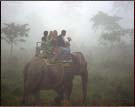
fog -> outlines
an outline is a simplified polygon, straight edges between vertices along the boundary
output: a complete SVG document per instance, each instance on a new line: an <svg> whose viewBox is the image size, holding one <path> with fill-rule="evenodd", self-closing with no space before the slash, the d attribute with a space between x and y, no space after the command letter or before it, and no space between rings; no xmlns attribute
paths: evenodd
<svg viewBox="0 0 135 107"><path fill-rule="evenodd" d="M1 23L15 22L25 24L23 23L28 23L31 29L29 33L29 38L28 36L27 41L24 45L25 48L27 45L27 49L34 49L37 41L40 41L42 36L43 36L43 31L46 30L50 31L51 30L57 30L60 35L61 30L64 29L67 31L67 36L70 36L72 39L71 47L73 51L81 51L79 47L79 49L76 47L85 46L88 48L92 46L97 45L97 40L98 36L94 33L91 27L92 26L92 22L90 21L91 17L97 13L98 11L102 11L107 13L111 15L116 14L113 10L113 1L105 1L107 2L101 1L11 1L5 2L7 1L2 1L1 8ZM122 26L125 26L129 28L133 27L133 9L129 9L126 13L117 14L117 15L121 15L123 17L123 21L121 22ZM126 23L129 21L130 19L130 23Z"/></svg>
<svg viewBox="0 0 135 107"><path fill-rule="evenodd" d="M88 83L89 83L88 87L91 91L88 92L88 98L91 102L87 102L87 105L93 105L96 103L92 99L96 100L98 105L133 105L134 101L133 90L133 85L134 53L134 38L131 34L126 34L126 36L122 36L123 41L118 41L118 45L110 41L108 42L112 45L102 45L99 39L101 35L105 30L101 28L102 29L93 29L93 23L92 18L100 12L106 13L109 16L118 16L122 18L118 23L123 29L134 29L134 1L1 1L1 27L3 27L5 23L10 23L14 22L16 24L28 24L28 28L31 30L28 33L28 37L26 37L26 42L18 44L14 46L13 51L14 58L12 66L11 65L6 58L8 59L10 56L10 44L2 40L1 41L2 65L2 84L4 92L2 101L3 105L9 104L10 105L14 105L14 104L5 100L10 96L19 96L21 94L16 95L8 90L12 89L14 91L11 87L16 82L19 92L22 93L22 86L20 86L22 83L22 70L24 66L35 54L36 46L36 42L40 42L45 30L50 31L57 30L59 35L61 32L64 28L67 31L65 39L68 37L72 37L71 46L71 51L73 52L78 51L83 53L88 64L89 79ZM79 93L78 89L79 89L78 85L75 85L75 89L78 90L72 93ZM13 70L11 76L10 72L10 66ZM75 84L80 83L76 79ZM120 100L125 98L124 102ZM24 47L24 50L19 49ZM19 105L17 100L16 105ZM6 86L10 88L5 88ZM17 78L19 78L17 82ZM9 91L9 93L5 93Z"/></svg>

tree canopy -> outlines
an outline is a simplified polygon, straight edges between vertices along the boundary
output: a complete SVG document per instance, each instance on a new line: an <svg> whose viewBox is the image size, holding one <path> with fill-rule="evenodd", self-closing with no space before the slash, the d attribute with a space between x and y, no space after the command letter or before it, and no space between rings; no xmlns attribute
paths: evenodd
<svg viewBox="0 0 135 107"><path fill-rule="evenodd" d="M93 27L97 29L98 28L102 26L103 27L107 30L111 30L110 31L114 30L118 30L122 29L120 25L119 26L118 21L119 21L123 18L116 16L111 16L106 13L99 11L96 15L91 18L91 20L92 20L94 24L93 23Z"/></svg>
<svg viewBox="0 0 135 107"><path fill-rule="evenodd" d="M10 51L11 49L11 55L12 53L14 43L15 45L19 42L23 42L27 41L23 38L28 37L28 32L30 29L31 28L27 28L28 24L21 24L23 25L12 23L8 23L10 24L4 23L2 29L1 28L1 33L5 35L1 36L1 39L5 41L11 46Z"/></svg>
<svg viewBox="0 0 135 107"><path fill-rule="evenodd" d="M102 44L109 44L107 43L111 44L118 43L121 41L122 37L128 34L128 35L132 35L133 33L133 29L124 29L124 28L120 26L119 21L123 18L116 16L111 16L106 13L99 11L96 15L91 18L91 19L93 22L93 29L97 30L102 29L102 32L100 36L100 39L99 39Z"/></svg>

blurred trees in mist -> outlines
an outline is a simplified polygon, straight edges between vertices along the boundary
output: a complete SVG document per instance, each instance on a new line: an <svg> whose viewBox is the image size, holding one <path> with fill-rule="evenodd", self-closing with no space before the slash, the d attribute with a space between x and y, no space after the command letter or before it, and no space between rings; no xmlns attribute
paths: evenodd
<svg viewBox="0 0 135 107"><path fill-rule="evenodd" d="M129 28L125 30L119 23L122 19L122 17L114 16L100 11L100 12L95 15L92 19L93 23L93 27L100 35L99 42L102 43L103 48L98 45L90 48L91 42L87 47L79 42L71 46L77 50L82 51L86 55L86 59L88 63L89 78L88 81L88 95L86 105L91 106L95 105L100 106L120 106L118 105L127 106L134 106L134 91L133 87L134 79L134 51L133 47L134 41L134 29ZM25 49L23 53L14 50L15 57L12 57L11 63L7 63L9 62L8 57L6 60L6 53L4 50L3 53L1 63L1 75L2 73L1 80L1 85L2 89L1 94L2 94L1 101L2 105L5 106L9 105L16 106L21 106L21 102L23 93L23 73L22 71L25 65L30 59L32 55L32 51L28 54ZM14 45L21 42L25 42L25 36L27 39L29 29L27 24L19 25L15 23L9 23L7 24L3 24L1 31L2 35L1 39L7 42L11 47L11 55L12 53ZM78 78L75 78L72 98L71 100L71 104L76 106L81 105L79 101L73 101L78 99L81 92L80 86L80 82ZM133 5L128 1L115 1L114 5L117 6L113 8L114 11L115 8L118 16L121 11L127 12L127 13L123 15L129 15L127 11L123 10L131 10L129 5ZM49 105L47 101L56 96L44 91L41 95L42 100L45 101L44 104ZM125 46L126 42L122 39L128 37L133 41L127 40L130 44ZM128 23L131 23L130 19ZM95 33L95 39L97 36ZM22 50L25 48L19 48ZM31 29L35 29L34 27Z"/></svg>
<svg viewBox="0 0 135 107"><path fill-rule="evenodd" d="M121 43L122 42L125 42L123 41L122 41L122 37L125 36L127 36L128 35L131 39L133 35L133 29L124 29L124 28L120 26L119 21L123 18L116 16L111 16L106 13L99 11L96 15L91 18L91 19L93 22L93 30L94 28L96 32L97 31L101 30L101 34L99 39L100 43L102 43L104 45L112 45L110 46Z"/></svg>
<svg viewBox="0 0 135 107"><path fill-rule="evenodd" d="M30 29L31 28L27 28L28 24L24 24L20 25L22 24L8 23L9 24L5 23L2 25L4 25L1 29L1 34L2 32L3 36L1 36L1 40L3 40L7 42L11 47L10 48L10 56L12 56L13 48L15 44L16 46L18 42L23 42L27 41L23 38L28 37L28 32Z"/></svg>

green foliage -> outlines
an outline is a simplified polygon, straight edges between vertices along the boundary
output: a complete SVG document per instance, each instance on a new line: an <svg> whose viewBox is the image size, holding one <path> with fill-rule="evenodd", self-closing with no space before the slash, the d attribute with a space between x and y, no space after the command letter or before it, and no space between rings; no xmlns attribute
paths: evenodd
<svg viewBox="0 0 135 107"><path fill-rule="evenodd" d="M11 49L10 47L11 51L11 55L12 54L13 46L14 43L15 45L19 42L25 42L25 41L24 37L28 37L28 32L30 29L31 28L27 28L28 24L18 25L20 24L11 23L9 24L4 24L4 27L2 27L1 32L3 34L5 34L0 38L5 41L10 45L11 45Z"/></svg>
<svg viewBox="0 0 135 107"><path fill-rule="evenodd" d="M96 29L102 26L107 30L110 31L114 30L118 30L123 29L121 27L117 22L121 20L123 18L116 16L111 16L103 12L99 11L96 15L91 18L91 20L92 20L94 24L93 25L94 28Z"/></svg>
<svg viewBox="0 0 135 107"><path fill-rule="evenodd" d="M108 50L104 51L104 53L102 54L98 52L98 54L93 56L94 61L92 61L92 67L89 62L88 65L90 69L88 69L89 73L88 86L88 92L87 101L85 105L90 106L100 106L98 105L105 106L121 106L129 106L129 105L133 106L134 102L134 89L133 85L134 81L134 72L132 63L133 63L130 59L132 59L132 56L128 54L132 51L128 50L127 50L123 53L125 54L120 54L120 56L110 57L111 56ZM24 66L27 62L22 62L22 60L19 56L17 59L15 56L12 62L12 66L11 67L10 63L6 63L6 65L4 68L4 63L0 64L2 65L1 74L1 87L2 91L1 102L2 105L16 105L21 106L22 97L23 93L23 75L22 71ZM81 79L78 75L78 77L75 77L74 82L73 89L71 97L71 105L74 106L83 106L82 102L81 104L82 98L82 94ZM45 90L46 91L41 91L41 99L44 105L48 106L49 104L50 106L53 101L53 100L56 95L56 93L52 90L47 91ZM90 59L88 55L86 59ZM111 50L115 52L117 51L115 50ZM129 59L130 60L129 61L125 59ZM32 104L33 102L35 100L32 100ZM124 56L127 55L126 58Z"/></svg>
<svg viewBox="0 0 135 107"><path fill-rule="evenodd" d="M112 45L120 43L122 41L122 37L126 35L132 35L133 33L133 29L125 29L120 26L118 22L123 18L116 16L111 16L107 14L100 11L101 12L99 12L94 16L90 19L93 21L93 28L98 31L99 29L103 29L99 39L100 42L105 45L110 44Z"/></svg>
<svg viewBox="0 0 135 107"><path fill-rule="evenodd" d="M20 38L22 39L17 39L20 37L26 37L29 35L27 34L30 29L25 27L29 26L27 25L29 24L19 25L20 24L15 25L15 23L10 23L12 24L3 24L6 26L1 29L1 33L6 34L0 39L3 39L7 41L9 43L14 43L18 41L24 42L24 39Z"/></svg>

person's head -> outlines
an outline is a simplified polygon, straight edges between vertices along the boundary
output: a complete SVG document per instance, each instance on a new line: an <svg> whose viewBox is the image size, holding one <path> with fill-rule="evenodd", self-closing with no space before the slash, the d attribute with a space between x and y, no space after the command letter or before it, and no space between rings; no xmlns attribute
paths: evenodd
<svg viewBox="0 0 135 107"><path fill-rule="evenodd" d="M44 31L44 36L47 36L48 35L48 31Z"/></svg>
<svg viewBox="0 0 135 107"><path fill-rule="evenodd" d="M65 36L66 35L66 31L64 30L62 30L61 33L62 36Z"/></svg>
<svg viewBox="0 0 135 107"><path fill-rule="evenodd" d="M51 40L53 35L53 31L50 31L49 34L48 39Z"/></svg>
<svg viewBox="0 0 135 107"><path fill-rule="evenodd" d="M49 34L50 35L52 36L53 35L53 31L50 31Z"/></svg>
<svg viewBox="0 0 135 107"><path fill-rule="evenodd" d="M56 30L53 31L54 36L58 36L56 35L58 34Z"/></svg>

